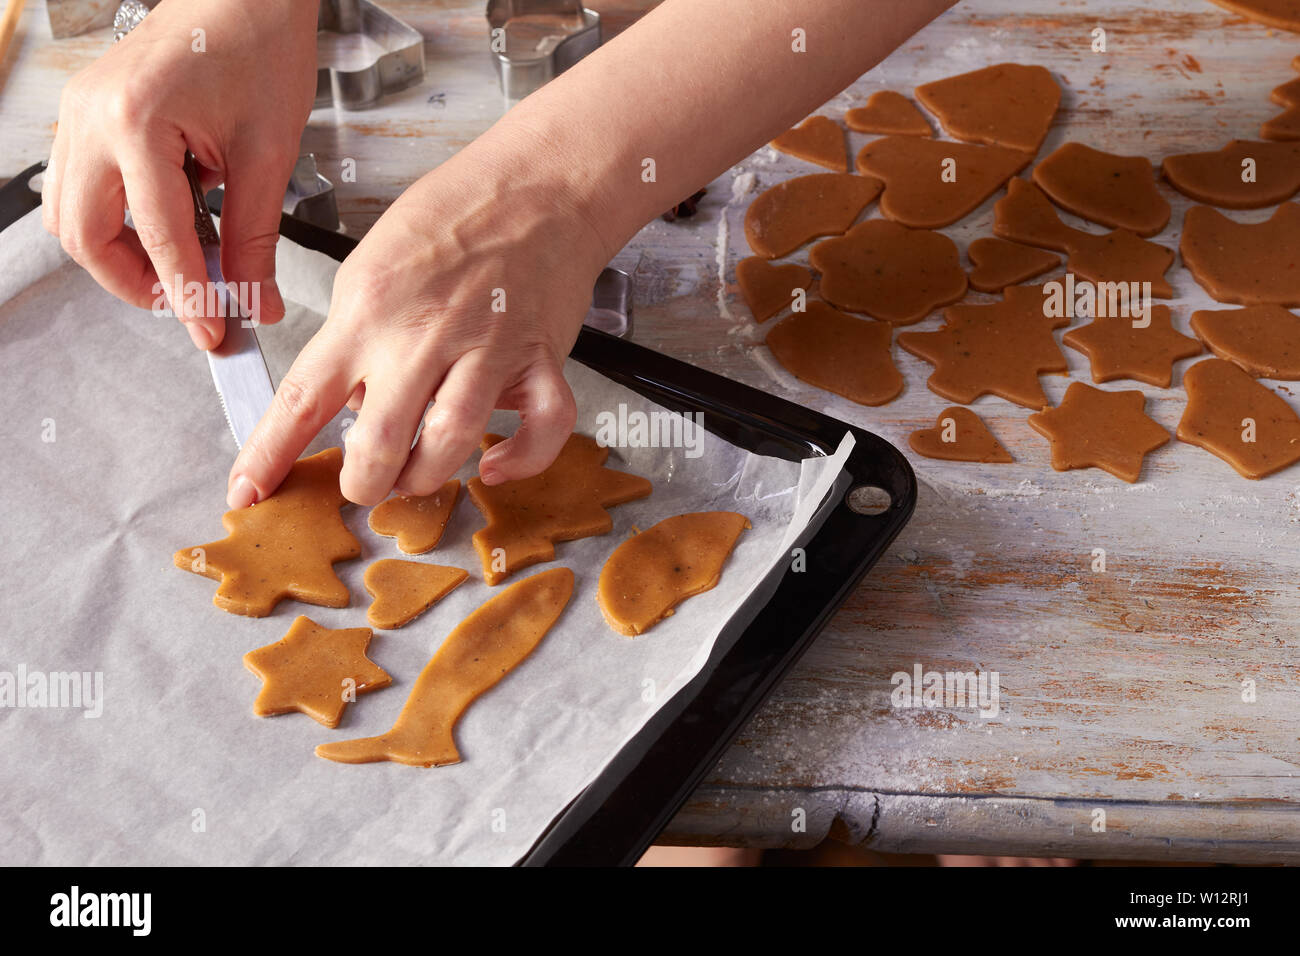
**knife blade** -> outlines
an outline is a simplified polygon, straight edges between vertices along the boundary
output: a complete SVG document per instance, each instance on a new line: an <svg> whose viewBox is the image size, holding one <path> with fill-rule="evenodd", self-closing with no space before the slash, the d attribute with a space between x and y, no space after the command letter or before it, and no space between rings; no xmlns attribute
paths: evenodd
<svg viewBox="0 0 1300 956"><path fill-rule="evenodd" d="M257 336L254 321L245 316L224 280L220 263L220 244L215 224L198 180L197 165L192 155L187 153L185 167L194 202L195 226L203 252L208 279L216 290L216 300L225 319L225 334L219 346L207 352L209 367L227 422L239 448L243 447L273 399L274 389Z"/></svg>

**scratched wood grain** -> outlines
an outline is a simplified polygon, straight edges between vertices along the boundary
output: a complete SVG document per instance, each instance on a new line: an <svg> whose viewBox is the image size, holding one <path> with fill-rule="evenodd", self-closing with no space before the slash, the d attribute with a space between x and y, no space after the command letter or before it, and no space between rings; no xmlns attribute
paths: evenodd
<svg viewBox="0 0 1300 956"><path fill-rule="evenodd" d="M1251 483L1200 449L1174 442L1150 455L1140 483L1131 487L1099 471L1052 472L1046 443L1026 425L1026 409L986 397L973 406L1018 459L1010 466L977 466L909 457L921 483L920 501L911 524L664 834L672 842L806 847L829 835L878 850L1300 862L1300 589L1297 581L1300 469ZM1151 158L1257 136L1258 124L1276 112L1267 92L1288 78L1300 37L1260 28L1204 2L974 0L947 14L818 112L837 118L876 89L898 89L1002 60L1044 64L1066 88L1061 111L1041 156L1067 140ZM907 384L899 401L870 410L801 384L775 365L736 294L733 265L746 252L740 223L757 190L813 167L762 149L715 182L693 221L650 224L615 260L635 276L637 341L854 422L906 448L906 436L949 404L924 388L930 367L906 354L896 355ZM502 107L486 52L480 2L385 3L426 35L426 81L364 113L316 110L303 139L332 179L344 158L357 160L357 182L337 184L345 230L360 235L405 186L491 125ZM0 175L10 175L47 153L62 80L104 49L104 33L53 42L40 3L25 12L0 108L5 135ZM899 709L890 705L891 675L920 663L927 669L998 672L1002 707L992 720L958 709ZM1170 390L1117 381L1106 388L1143 388L1151 415L1172 432L1184 407L1181 362ZM1174 267L1175 325L1185 330L1191 310L1213 306L1182 268ZM962 247L992 230L991 202L946 232ZM1054 403L1073 379L1089 380L1084 357L1067 349L1071 375L1044 378ZM1155 240L1175 248L1187 201L1161 186L1175 208L1171 226ZM625 0L602 5L620 23L649 2ZM1090 49L1095 27L1107 30L1107 53ZM1096 548L1106 551L1106 572L1091 570ZM1243 702L1243 681L1255 682L1256 700ZM1271 209L1231 215L1260 222ZM912 328L938 327L937 314ZM856 151L869 137L849 134Z"/></svg>

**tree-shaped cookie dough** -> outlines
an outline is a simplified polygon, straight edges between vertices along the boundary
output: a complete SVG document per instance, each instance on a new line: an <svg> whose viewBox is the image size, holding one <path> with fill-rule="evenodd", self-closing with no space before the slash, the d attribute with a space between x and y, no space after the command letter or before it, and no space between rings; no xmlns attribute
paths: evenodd
<svg viewBox="0 0 1300 956"><path fill-rule="evenodd" d="M1189 401L1177 428L1178 440L1203 448L1227 462L1241 475L1250 479L1260 479L1300 461L1300 418L1287 402L1236 365L1223 359L1215 358L1195 363L1183 377Z"/></svg>
<svg viewBox="0 0 1300 956"><path fill-rule="evenodd" d="M487 520L487 526L473 535L473 544L480 557L486 582L494 586L522 567L555 559L554 543L608 533L614 525L606 508L648 496L653 488L646 478L603 467L610 451L589 437L575 434L568 439L556 460L542 474L489 487L476 477L467 482L470 499ZM484 451L505 439L500 435L486 435L483 444Z"/></svg>
<svg viewBox="0 0 1300 956"><path fill-rule="evenodd" d="M349 602L349 591L333 570L332 564L360 556L361 545L342 522L338 509L348 503L338 487L343 453L336 447L296 462L276 492L264 501L223 515L222 522L229 535L222 540L175 552L174 562L179 568L221 581L212 603L231 613L257 617L269 615L279 601L288 598L326 607L346 607Z"/></svg>

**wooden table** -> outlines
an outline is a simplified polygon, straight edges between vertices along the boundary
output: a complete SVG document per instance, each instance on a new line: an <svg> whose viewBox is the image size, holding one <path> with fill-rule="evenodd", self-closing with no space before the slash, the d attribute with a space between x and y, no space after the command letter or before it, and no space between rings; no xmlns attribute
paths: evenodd
<svg viewBox="0 0 1300 956"><path fill-rule="evenodd" d="M880 851L1300 862L1300 589L1296 571L1300 525L1300 475L1296 470L1249 483L1200 449L1174 442L1149 457L1140 484L1129 486L1099 471L1052 472L1046 443L1027 426L1025 409L987 397L975 407L1017 458L1011 466L974 466L912 458L922 489L913 522L673 822L665 840L732 845L809 846L829 835ZM1182 0L1163 12L1137 0L971 0L936 23L820 111L837 118L875 89L897 89L1003 60L1045 64L1067 89L1045 153L1068 139L1152 158L1256 136L1257 124L1275 112L1267 92L1288 78L1300 37L1265 30L1197 0ZM906 354L896 355L908 385L899 401L866 409L799 383L775 365L736 294L733 264L746 253L739 223L754 191L811 167L764 149L715 182L693 221L650 224L615 261L636 276L636 340L683 359L811 405L877 432L900 446L948 404L924 388L929 367ZM386 3L427 36L425 82L362 114L316 110L302 141L336 183L346 232L361 235L403 187L489 126L502 109L485 46L482 3ZM0 107L5 144L0 175L8 176L47 154L61 83L105 47L106 33L53 42L39 2L25 13ZM924 669L996 671L1001 680L1001 712L991 720L959 708L901 709L890 706L891 674ZM1185 329L1192 308L1212 307L1184 269L1174 267L1176 325ZM1144 387L1151 415L1172 431L1186 401L1182 390ZM992 229L990 203L947 232L961 246ZM1158 241L1174 247L1187 202L1162 186L1176 212ZM341 183L335 172L345 157L357 160L357 182ZM624 0L603 5L618 18L650 3ZM1067 349L1073 379L1089 380L1084 358ZM1069 379L1044 378L1051 401L1059 401ZM1107 53L1092 52L1092 30L1107 31ZM1106 571L1093 571L1094 549L1105 549ZM1250 222L1266 218L1266 210L1233 215Z"/></svg>

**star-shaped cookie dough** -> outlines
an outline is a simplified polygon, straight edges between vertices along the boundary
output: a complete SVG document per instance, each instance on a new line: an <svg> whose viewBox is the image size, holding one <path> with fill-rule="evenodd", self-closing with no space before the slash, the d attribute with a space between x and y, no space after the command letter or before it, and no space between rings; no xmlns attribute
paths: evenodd
<svg viewBox="0 0 1300 956"><path fill-rule="evenodd" d="M1135 319L1121 316L1097 318L1084 326L1065 332L1063 343L1089 357L1094 383L1101 383L1121 378L1130 378L1167 389L1171 384L1173 362L1201 354L1202 348L1200 341L1177 331L1173 326L1169 306L1150 306L1149 325L1134 326Z"/></svg>
<svg viewBox="0 0 1300 956"><path fill-rule="evenodd" d="M1143 412L1145 397L1139 389L1114 392L1100 390L1076 381L1068 388L1060 405L1029 416L1027 423L1051 442L1053 468L1060 471L1097 466L1131 484L1138 480L1145 455L1171 440L1169 433Z"/></svg>
<svg viewBox="0 0 1300 956"><path fill-rule="evenodd" d="M304 713L328 728L337 728L346 704L358 694L382 688L391 683L391 676L364 654L373 634L369 628L328 630L305 616L298 616L281 641L248 652L243 658L244 665L263 681L263 687L254 704L254 713L259 716L271 716L295 711Z"/></svg>

